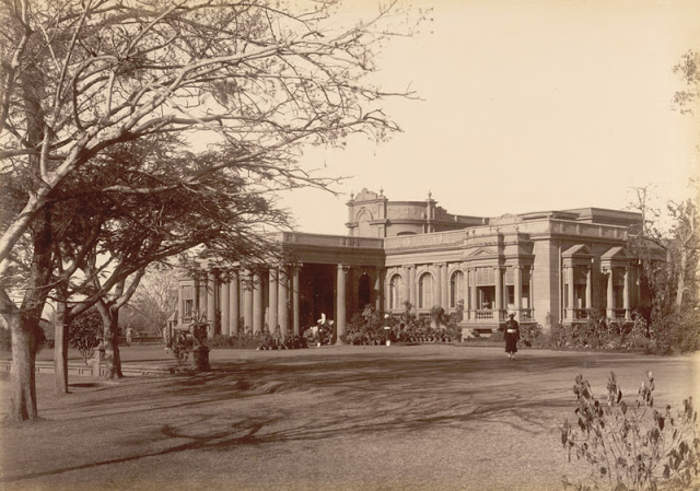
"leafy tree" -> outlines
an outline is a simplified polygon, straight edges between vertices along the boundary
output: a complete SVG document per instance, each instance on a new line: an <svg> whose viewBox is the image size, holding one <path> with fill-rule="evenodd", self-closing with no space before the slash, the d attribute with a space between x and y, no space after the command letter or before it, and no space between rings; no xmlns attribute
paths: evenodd
<svg viewBox="0 0 700 491"><path fill-rule="evenodd" d="M125 221L100 212L92 222L85 211L77 221L64 211L53 211L59 195L75 189L82 176L97 176L100 188L92 187L92 198L113 199L134 208L138 197L194 192L203 195L214 180L251 178L261 195L282 188L310 185L324 188L333 181L315 178L297 164L303 144L338 144L354 132L381 139L399 127L384 115L380 106L387 95L408 95L386 92L367 83L364 77L374 69L375 51L394 29L384 29L396 7L393 3L369 20L342 29L332 22L336 1L321 1L300 5L268 1L222 3L146 1L137 4L112 0L68 0L57 3L21 0L0 5L3 33L0 39L0 150L2 182L14 183L4 197L0 234L0 309L13 335L12 404L10 417L17 420L37 418L33 351L40 317L46 298L53 290L60 302L69 302L75 292L86 290L86 305L95 302L148 263L178 249L159 249L149 240L142 240L153 254L126 247L134 236L118 234L125 229L116 225L117 244L106 237L110 226ZM127 184L116 179L120 158L104 158L127 144L171 134L201 135L202 130L216 135L219 146L194 162L180 148L163 154L164 159L180 160L178 178L142 166ZM121 263L108 275L108 265L95 265L108 277L97 287L87 271L84 281L73 282L77 269L83 269L87 254L98 249L110 250ZM65 223L75 228L80 220L88 233L73 255L67 246L55 246ZM200 243L233 252L223 234ZM250 229L250 209L240 212L241 231ZM235 232L237 221L226 223L229 232ZM19 273L23 282L18 289L14 280ZM140 213L134 213L131 222L137 224ZM225 196L235 202L236 194Z"/></svg>

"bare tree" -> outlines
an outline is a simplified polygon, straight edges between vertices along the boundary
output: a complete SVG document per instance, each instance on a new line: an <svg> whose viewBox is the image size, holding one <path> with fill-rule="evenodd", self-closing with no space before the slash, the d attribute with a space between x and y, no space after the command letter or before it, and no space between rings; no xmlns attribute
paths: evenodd
<svg viewBox="0 0 700 491"><path fill-rule="evenodd" d="M380 139L398 128L380 109L385 96L409 94L385 92L367 83L364 77L375 69L373 61L380 43L395 32L386 22L392 20L395 4L380 9L376 17L341 29L331 22L336 1L317 1L299 6L264 0L225 3L148 0L133 3L114 0L69 0L58 2L19 0L0 5L0 55L0 153L3 176L24 180L24 192L1 218L0 252L0 308L13 334L13 419L23 420L37 417L31 348L44 300L54 286L50 276L56 260L53 249L50 204L61 184L93 167L95 158L114 146L161 134L208 131L223 145L218 163L188 174L184 185L194 187L222 168L262 175L257 185L262 192L305 185L326 186L329 182L316 179L297 164L302 144L336 144L354 132ZM102 195L141 195L181 188L182 182L143 186L102 181ZM18 260L31 265L22 300L14 303L7 280ZM133 263L101 287L106 291L143 266Z"/></svg>
<svg viewBox="0 0 700 491"><path fill-rule="evenodd" d="M167 325L167 321L177 308L178 273L174 268L157 264L149 267L141 281L137 290L129 305L147 319L148 323L156 328L159 334Z"/></svg>

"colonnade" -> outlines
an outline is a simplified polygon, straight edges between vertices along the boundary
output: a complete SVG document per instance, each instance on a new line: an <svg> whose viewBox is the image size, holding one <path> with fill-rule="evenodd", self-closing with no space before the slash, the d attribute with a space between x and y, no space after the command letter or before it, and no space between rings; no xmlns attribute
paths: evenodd
<svg viewBox="0 0 700 491"><path fill-rule="evenodd" d="M255 334L262 332L265 327L271 332L275 332L277 327L282 338L301 334L300 317L300 270L302 265L298 263L268 267L221 270L213 270L196 274L189 284L193 284L193 294L191 299L184 298L183 291L185 284L181 283L178 289L178 325L186 325L191 319L186 317L185 301L192 300L191 309L202 320L209 323L209 336L219 333L227 335L232 335L244 331L249 331ZM335 285L328 285L328 289L335 287L335 321L339 340L345 332L349 294L347 285L349 276L350 266L343 264L336 264ZM374 285L375 290L381 288L382 272L378 269ZM376 293L377 308L381 307L381 293ZM268 296L264 298L266 286Z"/></svg>
<svg viewBox="0 0 700 491"><path fill-rule="evenodd" d="M300 331L299 318L299 272L301 265L296 264L263 268L247 268L202 272L194 276L193 311L199 313L200 319L209 323L209 335L212 336L216 333L231 335L243 331L250 331L255 334L262 332L265 322L265 315L267 310L267 328L272 331L279 327L281 336L285 338L291 333L299 335ZM183 284L178 288L178 323L183 326L188 320L184 316ZM268 288L268 300L264 298L266 275Z"/></svg>
<svg viewBox="0 0 700 491"><path fill-rule="evenodd" d="M584 312L594 308L592 271L593 273L593 269L592 265L568 265L564 267L565 283L569 286L566 290L566 302L565 317L569 320L575 320L578 318L586 318L587 314L578 314L579 309L576 304L575 289L575 274L577 268L585 268L585 283ZM606 277L605 313L607 318L614 319L619 317L617 312L620 306L616 305L615 286L614 280L615 270L623 270L623 283L622 308L624 311L624 319L630 320L631 291L630 282L630 266L626 265L621 267L613 266L605 267L602 272Z"/></svg>

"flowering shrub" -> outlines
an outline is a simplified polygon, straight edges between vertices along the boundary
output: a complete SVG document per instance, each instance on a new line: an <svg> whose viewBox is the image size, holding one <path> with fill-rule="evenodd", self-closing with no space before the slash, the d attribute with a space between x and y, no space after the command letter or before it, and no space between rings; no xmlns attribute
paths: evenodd
<svg viewBox="0 0 700 491"><path fill-rule="evenodd" d="M627 404L612 371L607 386L607 400L602 403L593 396L589 382L579 375L575 379L574 391L577 401L576 413L577 421L573 426L566 420L561 429L561 441L570 461L572 455L590 466L590 473L578 483L572 483L565 479L565 485L586 489L608 488L618 490L634 489L655 490L661 484L677 487L687 488L698 475L700 448L700 441L697 436L696 425L697 414L692 405L692 397L683 401L683 408L674 412L668 404L664 410L653 409L653 392L655 388L653 375L650 371L640 387L636 404Z"/></svg>

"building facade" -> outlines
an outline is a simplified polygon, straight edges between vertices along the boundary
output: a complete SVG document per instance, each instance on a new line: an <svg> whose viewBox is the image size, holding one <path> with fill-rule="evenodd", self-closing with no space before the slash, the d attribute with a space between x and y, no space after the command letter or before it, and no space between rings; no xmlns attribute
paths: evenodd
<svg viewBox="0 0 700 491"><path fill-rule="evenodd" d="M510 312L522 323L537 323L546 328L552 325L584 322L592 315L627 321L641 301L637 261L627 252L628 234L642 223L640 213L590 208L483 217L449 214L430 197L424 201L390 201L381 193L364 190L348 202L348 236L285 232L275 235L288 262L247 269L235 268L203 271L194 278L182 278L179 289L177 323L185 326L197 311L208 319L211 333L233 334L245 330L255 333L278 328L282 337L300 333L324 313L336 322L338 338L343 334L349 318L370 303L380 312L399 314L409 306L419 315L428 315L435 305L449 312L462 311L462 326L465 330L490 331L504 324Z"/></svg>

